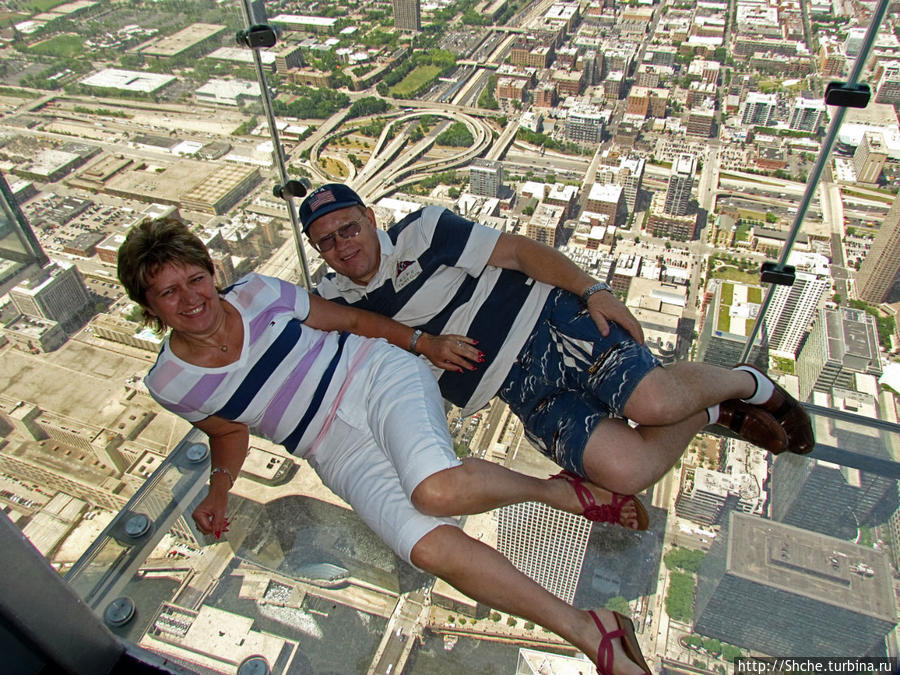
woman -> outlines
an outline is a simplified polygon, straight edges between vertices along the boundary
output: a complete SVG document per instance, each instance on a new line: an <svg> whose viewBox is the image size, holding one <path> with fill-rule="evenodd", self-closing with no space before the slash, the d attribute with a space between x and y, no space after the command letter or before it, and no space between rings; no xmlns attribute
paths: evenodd
<svg viewBox="0 0 900 675"><path fill-rule="evenodd" d="M251 432L284 445L290 453L307 458L326 485L348 503L397 554L420 569L440 577L474 599L492 607L524 617L561 635L593 658L603 674L632 675L647 671L630 619L606 610L580 611L555 597L517 570L495 550L467 536L450 517L481 512L520 501L541 501L557 508L634 527L640 526L636 499L623 500L569 475L563 480L543 480L522 475L477 458L458 459L453 451L436 382L427 367L418 359L382 341L360 336L380 336L442 362L447 341L464 340L461 336L426 337L384 317L335 305L286 282L251 273L221 295L214 286L212 261L202 242L177 219L162 219L142 222L130 232L118 253L118 278L157 329L171 329L145 382L156 400L209 435L212 464L209 493L192 514L200 531L218 536L225 530L228 493L243 464ZM614 503L597 506L594 498Z"/></svg>

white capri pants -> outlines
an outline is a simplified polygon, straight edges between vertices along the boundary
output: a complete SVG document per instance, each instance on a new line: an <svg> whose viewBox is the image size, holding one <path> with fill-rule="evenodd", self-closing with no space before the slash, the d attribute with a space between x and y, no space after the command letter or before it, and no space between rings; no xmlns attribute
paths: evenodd
<svg viewBox="0 0 900 675"><path fill-rule="evenodd" d="M440 525L459 525L455 519L429 516L418 512L410 501L413 491L424 479L440 471L460 465L449 434L441 396L434 375L421 360L380 340L374 347L362 369L355 374L340 403L330 426L309 461L325 485L349 504L370 528L402 558L412 564L410 557L414 545L431 530Z"/></svg>

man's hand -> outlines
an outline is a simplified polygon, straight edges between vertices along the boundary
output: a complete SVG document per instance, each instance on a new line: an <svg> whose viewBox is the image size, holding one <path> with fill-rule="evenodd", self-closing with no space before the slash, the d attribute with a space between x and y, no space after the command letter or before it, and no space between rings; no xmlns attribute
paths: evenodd
<svg viewBox="0 0 900 675"><path fill-rule="evenodd" d="M417 353L425 355L434 365L445 370L459 372L476 370L476 364L484 360L484 355L476 346L476 341L463 335L447 334L438 336L423 333L416 344Z"/></svg>
<svg viewBox="0 0 900 675"><path fill-rule="evenodd" d="M590 295L587 301L587 308L602 335L606 336L609 332L608 321L613 321L623 328L640 344L644 343L643 331L639 323L624 304L610 291L599 291Z"/></svg>
<svg viewBox="0 0 900 675"><path fill-rule="evenodd" d="M205 499L195 509L192 516L199 530L205 534L214 534L217 540L224 533L228 531L229 521L225 516L227 507L228 495L227 491L219 491L211 488Z"/></svg>

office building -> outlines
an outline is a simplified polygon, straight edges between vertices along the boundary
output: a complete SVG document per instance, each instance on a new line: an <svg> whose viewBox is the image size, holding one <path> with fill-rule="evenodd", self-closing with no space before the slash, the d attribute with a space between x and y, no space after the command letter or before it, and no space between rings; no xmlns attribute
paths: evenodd
<svg viewBox="0 0 900 675"><path fill-rule="evenodd" d="M419 0L393 0L394 24L397 29L417 32L421 30L420 5Z"/></svg>
<svg viewBox="0 0 900 675"><path fill-rule="evenodd" d="M665 197L664 210L665 214L681 216L687 215L690 209L691 195L697 163L696 157L687 153L682 153L676 159L672 166L672 172L669 179Z"/></svg>
<svg viewBox="0 0 900 675"><path fill-rule="evenodd" d="M828 395L834 387L855 391L855 377L859 374L868 374L880 378L882 371L877 329L874 318L865 311L848 307L842 307L835 309L821 309L807 339L802 348L796 362L796 373L799 379L799 395L801 401L807 401L814 390Z"/></svg>
<svg viewBox="0 0 900 675"><path fill-rule="evenodd" d="M880 303L889 300L900 270L900 197L895 197L892 205L882 222L871 248L856 275L856 293L859 298L870 303Z"/></svg>
<svg viewBox="0 0 900 675"><path fill-rule="evenodd" d="M44 319L56 322L67 333L71 334L80 329L93 313L93 305L91 297L77 268L71 261L58 261L46 266L32 276L23 280L10 291L10 297L17 310L26 316Z"/></svg>
<svg viewBox="0 0 900 675"><path fill-rule="evenodd" d="M744 104L741 122L743 125L754 126L767 126L773 121L777 103L776 94L765 94L757 92L748 93Z"/></svg>
<svg viewBox="0 0 900 675"><path fill-rule="evenodd" d="M685 478L675 504L675 508L677 516L708 525L717 525L731 510L763 516L767 497L759 476L747 473L731 474L698 467L686 471ZM729 438L731 444L743 442Z"/></svg>
<svg viewBox="0 0 900 675"><path fill-rule="evenodd" d="M556 247L562 232L562 228L566 215L567 208L563 206L541 203L537 207L530 220L525 227L525 235L529 238L552 247Z"/></svg>
<svg viewBox="0 0 900 675"><path fill-rule="evenodd" d="M600 164L596 176L597 184L609 184L613 183L622 186L624 202L627 213L633 213L641 190L645 167L645 160L637 156L612 156L612 160L618 159L618 164Z"/></svg>
<svg viewBox="0 0 900 675"><path fill-rule="evenodd" d="M898 504L897 481L883 476L812 458L803 458L785 453L775 459L770 482L772 519L810 531L848 540L854 540L859 536L859 527L880 525L888 521ZM884 461L892 460L889 434L876 429L837 424L829 420L827 429L819 430L819 442L843 448L853 448L854 453Z"/></svg>
<svg viewBox="0 0 900 675"><path fill-rule="evenodd" d="M697 230L698 214L694 211L682 215L666 213L665 208L667 193L657 192L653 194L647 215L645 228L651 236L682 241L688 241L696 238Z"/></svg>
<svg viewBox="0 0 900 675"><path fill-rule="evenodd" d="M600 110L594 106L583 106L571 109L566 118L565 125L566 138L577 143L586 143L593 144L598 143L601 139L604 123L604 116Z"/></svg>
<svg viewBox="0 0 900 675"><path fill-rule="evenodd" d="M702 362L729 368L740 362L746 342L758 317L764 294L762 287L748 285L730 281L719 281L712 300L709 304L697 346L697 360ZM751 353L750 361L768 370L768 355L767 332L764 325L762 332L762 338L758 340Z"/></svg>
<svg viewBox="0 0 900 675"><path fill-rule="evenodd" d="M499 197L503 186L503 171L501 162L482 159L475 159L470 166L469 173L470 191L474 194L481 196L492 197Z"/></svg>
<svg viewBox="0 0 900 675"><path fill-rule="evenodd" d="M591 523L582 517L554 509L544 504L535 502L527 502L504 507L498 511L497 549L509 559L514 566L553 594L569 603L573 601L591 529Z"/></svg>
<svg viewBox="0 0 900 675"><path fill-rule="evenodd" d="M729 515L728 524L715 540L701 567L694 609L694 631L752 651L770 655L800 654L810 657L883 655L885 637L896 625L896 601L886 552L733 511Z"/></svg>
<svg viewBox="0 0 900 675"><path fill-rule="evenodd" d="M880 132L872 131L865 131L853 157L853 161L857 182L867 184L877 184L888 157L884 136Z"/></svg>
<svg viewBox="0 0 900 675"><path fill-rule="evenodd" d="M620 185L594 183L589 192L585 204L585 210L591 212L607 216L607 225L620 225L625 212L623 197L624 188Z"/></svg>
<svg viewBox="0 0 900 675"><path fill-rule="evenodd" d="M774 355L794 359L817 312L821 299L831 286L830 277L798 271L792 286L779 285L775 286L771 303L768 309L766 322L769 328L769 348Z"/></svg>
<svg viewBox="0 0 900 675"><path fill-rule="evenodd" d="M900 60L889 62L884 66L880 77L877 84L877 92L874 100L879 103L892 104L900 104Z"/></svg>
<svg viewBox="0 0 900 675"><path fill-rule="evenodd" d="M791 112L789 123L789 129L794 130L812 132L817 132L825 119L825 105L824 100L796 97Z"/></svg>

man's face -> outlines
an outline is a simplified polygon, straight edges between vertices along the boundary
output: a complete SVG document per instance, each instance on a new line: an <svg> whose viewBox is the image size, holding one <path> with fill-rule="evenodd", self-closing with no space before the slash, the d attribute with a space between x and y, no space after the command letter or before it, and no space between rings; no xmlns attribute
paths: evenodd
<svg viewBox="0 0 900 675"><path fill-rule="evenodd" d="M311 242L318 250L328 265L338 273L347 277L357 284L365 285L374 277L380 264L380 244L377 236L374 213L371 208L362 209L359 205L331 212L317 219L309 228L308 236ZM356 236L352 235L354 223L359 225L359 232Z"/></svg>

